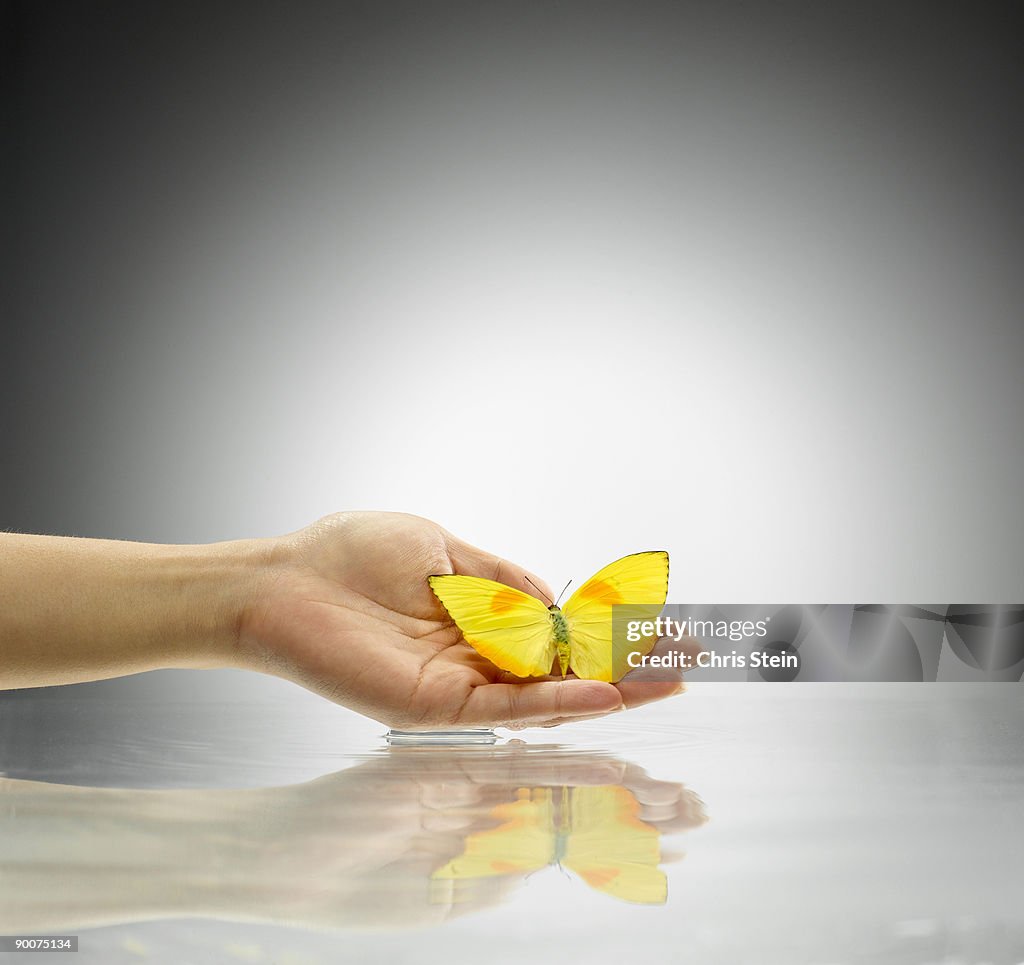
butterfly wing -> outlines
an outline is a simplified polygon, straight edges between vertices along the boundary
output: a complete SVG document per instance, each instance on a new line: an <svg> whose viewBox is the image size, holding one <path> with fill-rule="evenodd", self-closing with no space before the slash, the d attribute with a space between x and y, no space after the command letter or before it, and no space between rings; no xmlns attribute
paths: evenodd
<svg viewBox="0 0 1024 965"><path fill-rule="evenodd" d="M429 584L468 642L475 650L498 667L521 677L542 676L550 673L556 650L548 608L538 599L506 585L482 578L462 575L429 576Z"/></svg>
<svg viewBox="0 0 1024 965"><path fill-rule="evenodd" d="M639 818L639 802L627 788L616 785L575 787L572 791L570 830L562 863L593 888L622 900L644 904L664 904L667 898L667 878L660 868L660 832Z"/></svg>
<svg viewBox="0 0 1024 965"><path fill-rule="evenodd" d="M432 873L433 880L457 879L471 879L513 874L526 874L544 867L552 861L554 856L553 805L551 790L547 788L520 788L517 793L517 799L494 807L489 813L500 822L495 828L468 835L465 840L463 853Z"/></svg>
<svg viewBox="0 0 1024 965"><path fill-rule="evenodd" d="M628 604L637 610L629 618L653 620L660 614L666 601L668 588L669 560L667 552L653 551L629 555L606 566L575 591L562 609L569 627L571 668L578 677L612 682L619 681L630 669L626 659L630 652L648 652L656 642L655 638L646 638L638 644L627 644L623 640L616 648L612 632L612 606L619 604Z"/></svg>

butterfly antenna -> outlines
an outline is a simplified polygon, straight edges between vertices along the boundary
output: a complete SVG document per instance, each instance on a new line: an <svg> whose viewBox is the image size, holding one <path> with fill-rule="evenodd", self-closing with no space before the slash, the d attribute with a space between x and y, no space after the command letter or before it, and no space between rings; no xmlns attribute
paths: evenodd
<svg viewBox="0 0 1024 965"><path fill-rule="evenodd" d="M532 580L531 580L529 576L524 576L527 582L531 584L549 603L550 605L554 605L549 596Z"/></svg>
<svg viewBox="0 0 1024 965"><path fill-rule="evenodd" d="M559 601L573 581L571 580L568 582L560 593L557 600L555 601L555 605L557 605Z"/></svg>

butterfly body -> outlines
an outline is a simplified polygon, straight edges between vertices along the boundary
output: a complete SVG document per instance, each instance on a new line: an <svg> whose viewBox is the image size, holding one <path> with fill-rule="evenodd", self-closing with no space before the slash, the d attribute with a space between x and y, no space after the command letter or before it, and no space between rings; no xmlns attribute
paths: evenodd
<svg viewBox="0 0 1024 965"><path fill-rule="evenodd" d="M569 669L571 650L568 624L564 615L556 603L549 607L553 638L555 643L561 675L565 677Z"/></svg>
<svg viewBox="0 0 1024 965"><path fill-rule="evenodd" d="M429 577L430 586L462 632L464 639L479 653L500 668L521 677L551 675L555 660L563 678L571 670L577 677L613 682L619 680L629 669L627 654L632 651L648 652L656 642L652 639L628 646L612 637L613 606L628 605L631 617L654 620L665 604L668 586L668 554L660 550L629 555L606 566L577 589L561 609L557 604L546 605L535 597L513 587L478 577L448 574Z"/></svg>
<svg viewBox="0 0 1024 965"><path fill-rule="evenodd" d="M483 879L511 875L528 875L552 864L576 875L590 887L615 898L639 904L664 904L667 897L667 878L660 868L660 831L640 818L640 804L629 789L616 785L553 788L549 787L519 788L515 800L498 805L490 811L498 826L468 835L462 854L431 874L434 881Z"/></svg>

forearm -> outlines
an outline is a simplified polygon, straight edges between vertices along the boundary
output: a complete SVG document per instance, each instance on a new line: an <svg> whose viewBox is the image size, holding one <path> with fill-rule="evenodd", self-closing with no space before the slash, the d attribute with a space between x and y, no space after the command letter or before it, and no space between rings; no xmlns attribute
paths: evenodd
<svg viewBox="0 0 1024 965"><path fill-rule="evenodd" d="M165 667L213 667L233 664L239 620L258 583L262 546L259 540L191 546L179 546L63 537L0 534L0 689L53 685L105 678Z"/></svg>

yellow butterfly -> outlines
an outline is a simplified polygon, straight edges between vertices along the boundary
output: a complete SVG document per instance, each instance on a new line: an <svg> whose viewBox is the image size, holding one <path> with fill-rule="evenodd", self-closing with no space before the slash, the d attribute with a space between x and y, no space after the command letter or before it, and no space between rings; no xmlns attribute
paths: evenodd
<svg viewBox="0 0 1024 965"><path fill-rule="evenodd" d="M491 815L501 823L495 828L467 836L462 854L433 873L431 881L468 881L508 875L526 875L554 863L572 871L594 889L626 901L645 904L663 904L667 898L667 880L660 868L660 832L639 818L640 806L632 792L619 785L562 787L560 794L547 787L518 789L515 801L493 807Z"/></svg>
<svg viewBox="0 0 1024 965"><path fill-rule="evenodd" d="M631 669L626 660L630 652L648 653L657 640L646 636L638 645L612 639L612 605L630 604L630 619L655 619L660 613L667 599L669 558L664 550L632 554L607 565L573 593L562 609L555 602L548 606L527 593L488 579L461 575L431 575L428 582L461 631L466 641L479 653L500 668L521 677L550 675L556 655L563 678L570 668L577 677L615 683Z"/></svg>

